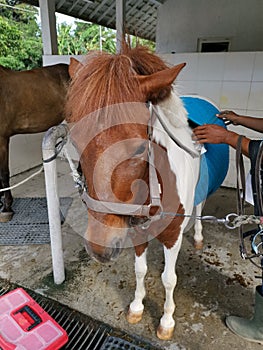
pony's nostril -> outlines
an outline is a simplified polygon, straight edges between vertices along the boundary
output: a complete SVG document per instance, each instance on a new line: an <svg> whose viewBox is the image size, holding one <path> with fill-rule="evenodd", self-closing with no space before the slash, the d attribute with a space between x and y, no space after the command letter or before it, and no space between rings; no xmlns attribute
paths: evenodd
<svg viewBox="0 0 263 350"><path fill-rule="evenodd" d="M115 249L121 249L122 245L122 241L120 240L118 240L115 245Z"/></svg>
<svg viewBox="0 0 263 350"><path fill-rule="evenodd" d="M112 247L111 259L113 259L117 258L120 254L122 250L122 240L118 240L115 242L114 243Z"/></svg>

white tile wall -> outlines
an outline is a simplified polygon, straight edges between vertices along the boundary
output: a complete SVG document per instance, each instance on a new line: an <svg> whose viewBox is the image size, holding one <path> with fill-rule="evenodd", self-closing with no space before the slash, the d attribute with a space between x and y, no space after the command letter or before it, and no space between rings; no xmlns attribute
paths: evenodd
<svg viewBox="0 0 263 350"><path fill-rule="evenodd" d="M196 82L196 88L198 92L199 95L207 97L210 99L218 106L220 105L220 93L222 89L222 82L220 81L210 81L212 80L206 81L201 80Z"/></svg>
<svg viewBox="0 0 263 350"><path fill-rule="evenodd" d="M233 52L229 53L225 53L224 79L226 81L242 81L246 82L252 80L253 69L255 58L255 53L245 52L242 53L238 52Z"/></svg>
<svg viewBox="0 0 263 350"><path fill-rule="evenodd" d="M255 55L255 60L254 64L253 75L252 80L255 81L263 81L263 52L257 52Z"/></svg>
<svg viewBox="0 0 263 350"><path fill-rule="evenodd" d="M230 52L226 53L197 53L165 55L160 56L172 64L177 64L184 61L188 64L177 78L176 87L180 94L198 94L211 99L221 110L226 109L231 109L240 114L254 116L263 117L263 52ZM234 162L235 154L234 150L231 150L230 157L230 165L228 173L223 185L235 188L236 184L235 164ZM232 126L231 129L243 134L251 138L262 139L262 134L245 128ZM249 168L249 161L247 158L245 161L247 171Z"/></svg>
<svg viewBox="0 0 263 350"><path fill-rule="evenodd" d="M254 110L257 111L263 111L263 93L262 95L263 89L263 81L261 82L257 81L257 82L252 81L250 91L250 93L248 97L248 109Z"/></svg>
<svg viewBox="0 0 263 350"><path fill-rule="evenodd" d="M235 109L239 108L243 109L247 109L248 99L249 94L250 92L251 82L241 81L223 81L222 88L220 96L220 102L219 104L222 109Z"/></svg>
<svg viewBox="0 0 263 350"><path fill-rule="evenodd" d="M10 144L10 155L9 159L10 169L10 174L11 176L22 172L41 164L42 160L42 151L41 146L42 144L42 140L44 133L37 133L39 134L34 134L16 135L11 137Z"/></svg>
<svg viewBox="0 0 263 350"><path fill-rule="evenodd" d="M198 56L197 78L200 81L221 81L223 80L225 61L225 55L221 53L221 54L214 55L213 53L204 53L201 57L199 53Z"/></svg>

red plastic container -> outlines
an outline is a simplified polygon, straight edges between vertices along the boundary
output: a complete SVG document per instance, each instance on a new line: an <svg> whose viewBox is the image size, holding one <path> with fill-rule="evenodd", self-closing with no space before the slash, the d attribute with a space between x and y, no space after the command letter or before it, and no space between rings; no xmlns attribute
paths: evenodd
<svg viewBox="0 0 263 350"><path fill-rule="evenodd" d="M61 348L68 340L67 332L45 311L28 294L23 288L18 288L0 297L0 350L56 350Z"/></svg>

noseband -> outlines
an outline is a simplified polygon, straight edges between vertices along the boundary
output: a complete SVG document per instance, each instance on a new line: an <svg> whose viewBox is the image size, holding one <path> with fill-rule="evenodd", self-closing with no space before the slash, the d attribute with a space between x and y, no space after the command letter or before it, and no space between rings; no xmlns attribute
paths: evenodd
<svg viewBox="0 0 263 350"><path fill-rule="evenodd" d="M141 226L143 227L144 223L147 222L147 228L151 222L159 219L162 211L161 194L161 188L154 163L154 151L152 145L152 133L154 120L157 118L165 131L169 136L179 147L183 149L193 157L198 157L200 153L196 152L196 153L182 145L170 132L164 121L153 105L149 102L148 106L150 113L150 117L148 127L148 133L149 145L148 152L149 174L149 186L150 202L148 205L142 204L135 204L112 202L98 200L91 197L86 186L83 181L75 181L79 190L82 201L84 202L88 209L101 213L107 214L124 215L134 218L134 222L137 222L139 216L146 219L142 222L144 222Z"/></svg>

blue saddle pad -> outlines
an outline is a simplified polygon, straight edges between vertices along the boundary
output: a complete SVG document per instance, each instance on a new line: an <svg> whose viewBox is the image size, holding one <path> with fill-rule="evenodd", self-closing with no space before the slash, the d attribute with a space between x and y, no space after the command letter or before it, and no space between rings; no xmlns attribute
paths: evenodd
<svg viewBox="0 0 263 350"><path fill-rule="evenodd" d="M196 205L204 201L206 198L217 190L225 179L229 165L229 146L225 144L204 144L206 151L201 157L200 175L195 194L195 200L194 204ZM211 102L203 97L197 96L180 96L188 113L188 119L198 125L209 124L215 124L226 127L223 121L215 116L220 110Z"/></svg>

